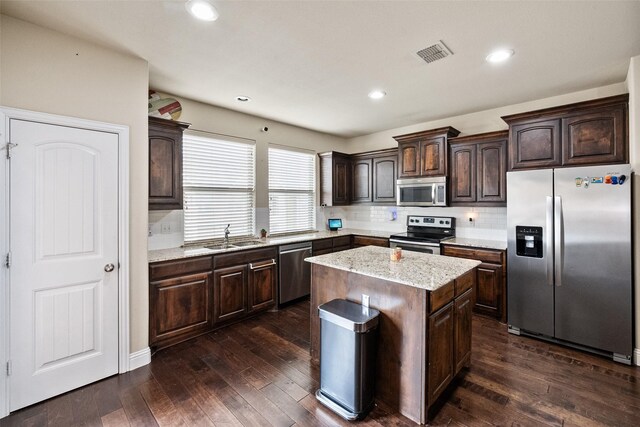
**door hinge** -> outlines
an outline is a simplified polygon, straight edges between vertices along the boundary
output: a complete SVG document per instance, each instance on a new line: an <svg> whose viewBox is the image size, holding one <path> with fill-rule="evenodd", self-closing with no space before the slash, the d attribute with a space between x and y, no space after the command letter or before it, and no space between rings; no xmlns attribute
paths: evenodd
<svg viewBox="0 0 640 427"><path fill-rule="evenodd" d="M5 266L8 268L10 268L11 264L11 252L8 252L6 255L5 262Z"/></svg>
<svg viewBox="0 0 640 427"><path fill-rule="evenodd" d="M10 360L6 362L6 376L11 376L12 372L12 364Z"/></svg>
<svg viewBox="0 0 640 427"><path fill-rule="evenodd" d="M11 157L11 149L16 147L19 144L10 143L10 142L5 144L6 155L6 159L10 159Z"/></svg>

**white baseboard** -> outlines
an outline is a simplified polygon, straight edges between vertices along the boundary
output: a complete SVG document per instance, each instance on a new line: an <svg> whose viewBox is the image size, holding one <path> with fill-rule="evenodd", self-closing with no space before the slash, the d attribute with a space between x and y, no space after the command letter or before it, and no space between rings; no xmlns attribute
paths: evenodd
<svg viewBox="0 0 640 427"><path fill-rule="evenodd" d="M640 366L640 348L636 348L634 351L634 361L635 365Z"/></svg>
<svg viewBox="0 0 640 427"><path fill-rule="evenodd" d="M135 352L129 355L129 370L131 371L148 364L151 362L151 352L149 347Z"/></svg>

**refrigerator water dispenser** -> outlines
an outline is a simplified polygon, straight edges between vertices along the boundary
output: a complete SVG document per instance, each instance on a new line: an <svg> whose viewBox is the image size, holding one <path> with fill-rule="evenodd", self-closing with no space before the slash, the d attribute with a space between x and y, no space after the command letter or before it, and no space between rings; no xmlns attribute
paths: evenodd
<svg viewBox="0 0 640 427"><path fill-rule="evenodd" d="M519 256L541 258L543 257L543 250L542 227L526 226L516 226L516 254Z"/></svg>

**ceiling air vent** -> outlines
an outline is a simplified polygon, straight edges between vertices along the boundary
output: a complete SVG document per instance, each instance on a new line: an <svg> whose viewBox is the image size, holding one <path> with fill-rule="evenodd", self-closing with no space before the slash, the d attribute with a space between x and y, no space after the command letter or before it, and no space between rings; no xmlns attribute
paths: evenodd
<svg viewBox="0 0 640 427"><path fill-rule="evenodd" d="M444 58L448 56L453 54L445 45L442 41L440 41L432 45L417 52L417 55L425 61L425 62L430 63Z"/></svg>

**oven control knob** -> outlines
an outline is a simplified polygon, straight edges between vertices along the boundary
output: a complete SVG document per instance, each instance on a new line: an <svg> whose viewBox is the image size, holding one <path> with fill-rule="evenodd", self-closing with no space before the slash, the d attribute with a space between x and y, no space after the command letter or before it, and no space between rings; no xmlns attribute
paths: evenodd
<svg viewBox="0 0 640 427"><path fill-rule="evenodd" d="M445 222L441 220L439 221L441 225L442 224Z"/></svg>

